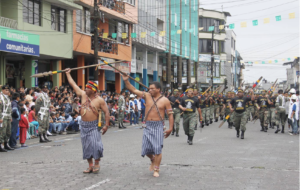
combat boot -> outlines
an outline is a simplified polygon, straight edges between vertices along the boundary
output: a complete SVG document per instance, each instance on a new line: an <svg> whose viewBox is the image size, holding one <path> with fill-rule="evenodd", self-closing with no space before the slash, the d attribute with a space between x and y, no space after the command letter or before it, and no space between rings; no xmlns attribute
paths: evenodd
<svg viewBox="0 0 300 190"><path fill-rule="evenodd" d="M264 132L267 132L268 128L269 127L264 127Z"/></svg>
<svg viewBox="0 0 300 190"><path fill-rule="evenodd" d="M216 117L215 122L218 122L218 118L217 119Z"/></svg>
<svg viewBox="0 0 300 190"><path fill-rule="evenodd" d="M193 136L189 136L189 145L192 145L193 143Z"/></svg>
<svg viewBox="0 0 300 190"><path fill-rule="evenodd" d="M176 131L176 137L179 137L179 128L177 128Z"/></svg>
<svg viewBox="0 0 300 190"><path fill-rule="evenodd" d="M261 130L259 131L263 132L264 131L264 127L261 127Z"/></svg>
<svg viewBox="0 0 300 190"><path fill-rule="evenodd" d="M282 128L281 133L284 133L284 125L282 125Z"/></svg>
<svg viewBox="0 0 300 190"><path fill-rule="evenodd" d="M189 145L190 141L190 137L191 136L187 135L188 137L187 142Z"/></svg>
<svg viewBox="0 0 300 190"><path fill-rule="evenodd" d="M276 134L280 131L279 126L278 124L277 126L277 130L275 132Z"/></svg>
<svg viewBox="0 0 300 190"><path fill-rule="evenodd" d="M236 129L237 133L236 137L239 138L240 132L241 131L237 130Z"/></svg>
<svg viewBox="0 0 300 190"><path fill-rule="evenodd" d="M210 118L210 124L214 123L213 122L212 118L211 120Z"/></svg>
<svg viewBox="0 0 300 190"><path fill-rule="evenodd" d="M45 132L43 135L43 136L45 140L45 141L49 142L53 141L49 139L48 138L47 136Z"/></svg>
<svg viewBox="0 0 300 190"><path fill-rule="evenodd" d="M209 121L204 122L206 123L206 126L209 126Z"/></svg>
<svg viewBox="0 0 300 190"><path fill-rule="evenodd" d="M7 150L14 150L14 148L10 147L7 142L4 142L4 148Z"/></svg>
<svg viewBox="0 0 300 190"><path fill-rule="evenodd" d="M41 134L39 135L40 139L40 143L46 143L48 142L44 139L43 134Z"/></svg>
<svg viewBox="0 0 300 190"><path fill-rule="evenodd" d="M175 132L173 129L171 135L174 135L174 131Z"/></svg>
<svg viewBox="0 0 300 190"><path fill-rule="evenodd" d="M0 152L7 152L7 151L3 146L2 148L2 143L0 143Z"/></svg>
<svg viewBox="0 0 300 190"><path fill-rule="evenodd" d="M201 127L204 128L204 124L205 125L203 121L201 123Z"/></svg>
<svg viewBox="0 0 300 190"><path fill-rule="evenodd" d="M242 131L241 134L241 139L244 139L244 131Z"/></svg>
<svg viewBox="0 0 300 190"><path fill-rule="evenodd" d="M232 129L233 127L233 123L231 121L229 125L231 126L228 128Z"/></svg>
<svg viewBox="0 0 300 190"><path fill-rule="evenodd" d="M197 130L197 123L194 128L194 130Z"/></svg>

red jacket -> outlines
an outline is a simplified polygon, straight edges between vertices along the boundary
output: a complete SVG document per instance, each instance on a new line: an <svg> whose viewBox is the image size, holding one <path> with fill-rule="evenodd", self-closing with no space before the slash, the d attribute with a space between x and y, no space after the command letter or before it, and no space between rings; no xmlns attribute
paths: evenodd
<svg viewBox="0 0 300 190"><path fill-rule="evenodd" d="M26 128L28 129L29 128L29 124L27 118L23 115L21 113L21 118L19 122L19 127Z"/></svg>

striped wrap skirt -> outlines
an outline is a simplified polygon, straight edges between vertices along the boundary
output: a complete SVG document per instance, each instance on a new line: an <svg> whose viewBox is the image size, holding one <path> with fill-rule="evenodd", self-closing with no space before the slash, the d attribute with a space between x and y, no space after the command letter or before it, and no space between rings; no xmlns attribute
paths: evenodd
<svg viewBox="0 0 300 190"><path fill-rule="evenodd" d="M81 140L83 152L83 159L89 159L91 158L98 159L102 157L103 157L103 146L101 138L101 133L102 132L98 131L98 120L92 121L83 121L81 120L79 124L80 124L81 128Z"/></svg>
<svg viewBox="0 0 300 190"><path fill-rule="evenodd" d="M163 143L164 136L164 132L163 130L164 126L162 121L146 121L146 129L145 127L143 131L142 150L141 154L143 158L146 155L158 155L162 153Z"/></svg>

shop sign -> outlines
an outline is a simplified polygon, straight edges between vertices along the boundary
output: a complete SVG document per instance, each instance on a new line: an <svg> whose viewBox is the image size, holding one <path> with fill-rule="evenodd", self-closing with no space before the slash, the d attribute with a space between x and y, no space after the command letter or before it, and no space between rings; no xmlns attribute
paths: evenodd
<svg viewBox="0 0 300 190"><path fill-rule="evenodd" d="M207 54L199 54L199 61L202 62L211 62L211 55ZM220 62L220 55L214 55L215 62Z"/></svg>
<svg viewBox="0 0 300 190"><path fill-rule="evenodd" d="M130 62L120 62L122 63L117 63L116 62L115 67L125 73L130 73L130 67L129 66ZM119 73L119 71L115 70L115 73Z"/></svg>
<svg viewBox="0 0 300 190"><path fill-rule="evenodd" d="M8 28L0 26L0 51L2 51L20 54L30 55L35 56L39 56L40 54L40 39L39 35L34 34Z"/></svg>
<svg viewBox="0 0 300 190"><path fill-rule="evenodd" d="M154 65L153 63L149 63L148 61L147 68L147 74L153 75Z"/></svg>
<svg viewBox="0 0 300 190"><path fill-rule="evenodd" d="M221 83L221 79L219 78L213 78L213 83ZM206 83L210 83L208 82L212 79L210 78L206 78Z"/></svg>
<svg viewBox="0 0 300 190"><path fill-rule="evenodd" d="M141 60L137 60L136 63L136 73L143 73L143 64Z"/></svg>
<svg viewBox="0 0 300 190"><path fill-rule="evenodd" d="M136 66L136 59L132 59L131 64L131 73L136 73L136 69L137 71Z"/></svg>

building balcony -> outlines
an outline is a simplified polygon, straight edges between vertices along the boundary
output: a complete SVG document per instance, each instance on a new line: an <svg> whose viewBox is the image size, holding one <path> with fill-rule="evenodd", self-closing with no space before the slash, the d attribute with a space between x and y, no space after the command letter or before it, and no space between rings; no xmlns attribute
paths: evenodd
<svg viewBox="0 0 300 190"><path fill-rule="evenodd" d="M123 14L125 14L125 3L123 2L112 0L99 0L99 4L102 5L102 6L110 9L120 13Z"/></svg>
<svg viewBox="0 0 300 190"><path fill-rule="evenodd" d="M4 17L0 17L0 26L6 27L8 28L17 29L18 27L18 22L15 20L8 18Z"/></svg>
<svg viewBox="0 0 300 190"><path fill-rule="evenodd" d="M98 52L102 52L105 53L118 55L118 42L114 40L110 39L104 39L99 37L98 40ZM91 49L94 50L94 37L91 37Z"/></svg>

